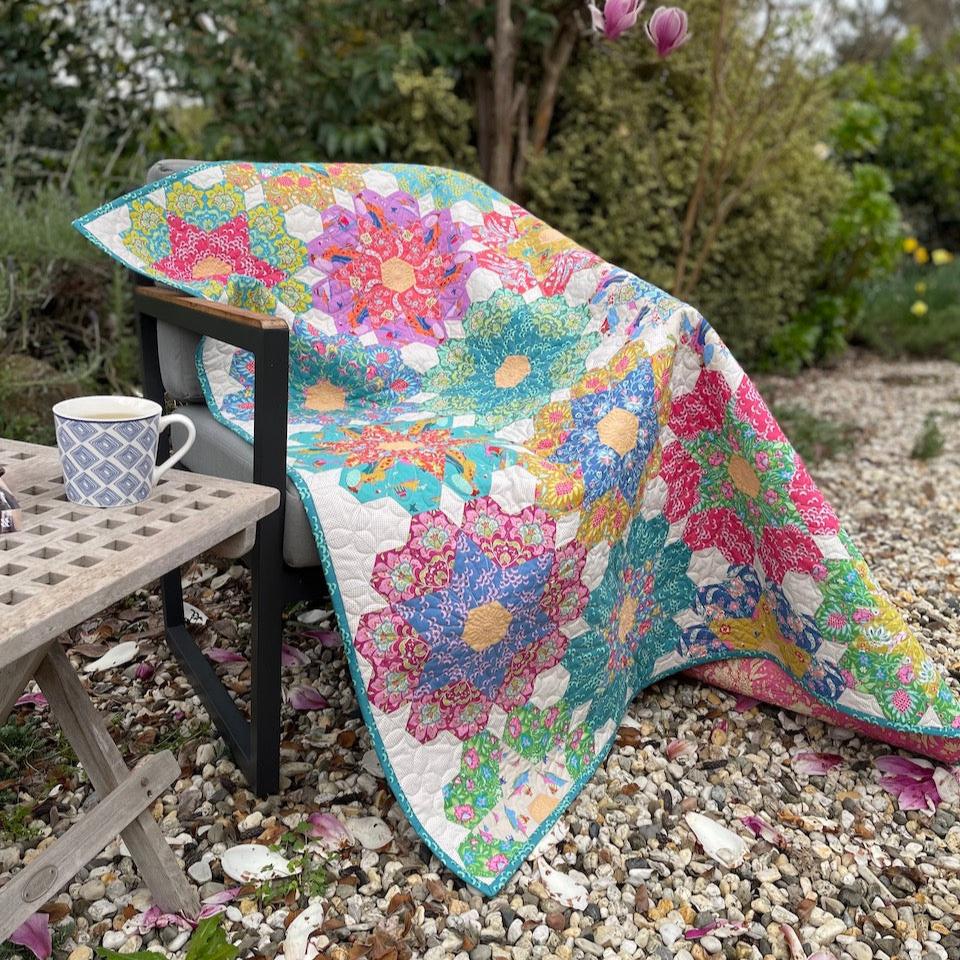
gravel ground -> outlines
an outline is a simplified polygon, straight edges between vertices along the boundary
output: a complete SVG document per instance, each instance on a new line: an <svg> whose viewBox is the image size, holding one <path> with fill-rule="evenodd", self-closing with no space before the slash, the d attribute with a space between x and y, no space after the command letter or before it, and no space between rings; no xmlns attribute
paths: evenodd
<svg viewBox="0 0 960 960"><path fill-rule="evenodd" d="M390 840L381 850L356 846L324 856L316 843L307 848L313 868L305 881L241 891L223 914L223 926L242 956L276 956L295 913L309 904L323 903L323 929L312 941L322 956L477 960L632 956L685 960L788 958L796 960L821 950L843 960L955 960L960 954L960 811L941 806L935 815L902 811L880 784L873 760L891 750L815 721L760 706L738 712L730 695L680 680L661 683L636 698L615 749L555 829L542 857L588 890L586 909L571 909L554 899L535 863L528 863L501 895L486 900L444 871L409 828L382 778L355 700L341 649L319 647L301 634L330 622L323 613L308 628L291 616L287 641L310 657L305 665L285 668L285 684L311 683L330 703L329 709L303 713L286 708L282 794L261 803L249 793L162 643L157 597L145 591L74 632L71 655L85 663L124 639L140 640L136 661L92 676L91 690L130 759L165 745L176 752L184 775L153 810L205 898L232 884L221 871L221 854L240 841L256 839L293 853L293 829L309 812L332 812L363 837L386 827ZM888 363L854 357L837 370L810 372L798 380L768 379L760 387L773 400L856 426L854 449L814 466L814 473L886 587L955 678L960 675L960 367L944 363ZM28 861L95 801L91 789L47 725L46 710L20 707L17 742L0 745L0 801L22 801L24 814L0 824L0 876ZM137 918L150 902L130 858L115 842L50 905L57 956L90 960L95 947L183 955L189 932L173 925L141 933ZM189 599L210 618L196 633L204 642L241 650L247 628L243 570L202 563L189 570ZM752 843L744 863L732 870L704 854L683 815L693 810L710 815ZM929 463L909 459L910 450L929 411L939 411L946 450ZM802 750L830 750L844 761L826 775L808 777L791 769L790 757ZM772 842L751 836L740 818L759 814L779 831ZM249 682L245 661L220 668L239 694ZM678 739L690 744L671 762L665 746ZM683 936L716 920L726 921L700 937Z"/></svg>

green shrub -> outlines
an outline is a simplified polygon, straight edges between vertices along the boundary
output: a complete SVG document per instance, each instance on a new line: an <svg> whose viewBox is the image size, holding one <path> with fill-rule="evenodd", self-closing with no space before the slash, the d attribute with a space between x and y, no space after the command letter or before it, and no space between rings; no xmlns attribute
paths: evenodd
<svg viewBox="0 0 960 960"><path fill-rule="evenodd" d="M852 332L853 341L887 356L940 357L960 362L960 260L939 267L908 265L895 275L875 283L866 292L862 317ZM922 315L914 314L913 309L919 310Z"/></svg>
<svg viewBox="0 0 960 960"><path fill-rule="evenodd" d="M895 198L915 231L929 238L934 245L960 246L960 65L957 61L960 37L956 37L937 52L924 52L916 35L911 35L895 45L890 55L876 62L847 68L838 75L838 90L846 105L839 129L838 146L844 155L865 159L885 169L893 180Z"/></svg>

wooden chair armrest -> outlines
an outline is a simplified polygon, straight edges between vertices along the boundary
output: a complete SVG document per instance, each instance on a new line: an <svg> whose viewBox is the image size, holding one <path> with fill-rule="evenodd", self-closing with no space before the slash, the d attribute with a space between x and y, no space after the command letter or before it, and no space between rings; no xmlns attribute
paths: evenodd
<svg viewBox="0 0 960 960"><path fill-rule="evenodd" d="M222 335L221 329L223 324L261 330L287 330L287 323L282 319L227 304L212 302L174 290L157 286L139 285L134 290L135 305L138 311L164 321L221 339L231 339ZM205 324L203 318L208 318L214 322Z"/></svg>

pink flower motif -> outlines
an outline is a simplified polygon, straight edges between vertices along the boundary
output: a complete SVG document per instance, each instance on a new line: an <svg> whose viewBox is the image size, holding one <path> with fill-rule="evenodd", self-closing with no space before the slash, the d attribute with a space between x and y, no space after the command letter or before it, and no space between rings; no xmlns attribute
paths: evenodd
<svg viewBox="0 0 960 960"><path fill-rule="evenodd" d="M813 539L796 526L789 525L781 528L771 527L765 528L761 537L759 552L764 571L768 578L781 585L784 577L790 571L808 573L816 579L822 579L826 572L819 549Z"/></svg>
<svg viewBox="0 0 960 960"><path fill-rule="evenodd" d="M646 29L648 37L655 47L660 58L665 58L681 46L689 39L687 13L680 8L676 7L658 7L648 23Z"/></svg>
<svg viewBox="0 0 960 960"><path fill-rule="evenodd" d="M699 465L680 443L671 443L664 450L660 476L667 485L667 495L663 510L665 518L671 523L675 523L691 512L700 501L700 486L702 479L702 472Z"/></svg>
<svg viewBox="0 0 960 960"><path fill-rule="evenodd" d="M475 814L474 807L470 804L463 804L455 806L454 814L457 820L461 822L466 822L472 820Z"/></svg>
<svg viewBox="0 0 960 960"><path fill-rule="evenodd" d="M800 457L796 454L794 464L794 474L789 484L788 493L812 535L836 535L840 529L840 523L833 510L818 489Z"/></svg>
<svg viewBox="0 0 960 960"><path fill-rule="evenodd" d="M863 608L858 608L852 613L853 620L857 623L865 623L870 621L875 615L873 611Z"/></svg>
<svg viewBox="0 0 960 960"><path fill-rule="evenodd" d="M511 735L514 739L518 739L522 731L522 725L519 719L515 716L511 716L508 722L508 728Z"/></svg>
<svg viewBox="0 0 960 960"><path fill-rule="evenodd" d="M784 442L786 438L766 404L753 383L745 376L737 390L737 397L735 410L737 417L751 424L762 439L775 442Z"/></svg>
<svg viewBox="0 0 960 960"><path fill-rule="evenodd" d="M890 701L895 710L905 714L911 709L912 702L912 698L908 690L901 688L893 694Z"/></svg>
<svg viewBox="0 0 960 960"><path fill-rule="evenodd" d="M686 525L683 536L686 545L694 551L716 546L730 563L740 565L752 564L755 554L755 546L753 537L733 510L726 508L712 508L691 516Z"/></svg>
<svg viewBox="0 0 960 960"><path fill-rule="evenodd" d="M171 254L155 262L153 268L174 281L201 281L216 280L222 283L227 281L231 274L254 278L270 288L285 278L283 272L251 253L246 215L238 216L208 232L174 215L168 214Z"/></svg>
<svg viewBox="0 0 960 960"><path fill-rule="evenodd" d="M900 681L905 684L909 684L913 681L915 674L911 663L908 662L903 664L897 672L897 676Z"/></svg>
<svg viewBox="0 0 960 960"><path fill-rule="evenodd" d="M479 755L476 749L471 747L465 753L464 758L466 765L471 769L475 769L479 766L480 760Z"/></svg>
<svg viewBox="0 0 960 960"><path fill-rule="evenodd" d="M499 873L506 868L509 861L505 855L501 854L496 854L487 860L486 865L488 870L493 873Z"/></svg>
<svg viewBox="0 0 960 960"><path fill-rule="evenodd" d="M827 617L827 625L831 631L838 631L843 629L847 624L847 618L845 614L839 611L831 611Z"/></svg>
<svg viewBox="0 0 960 960"><path fill-rule="evenodd" d="M727 404L732 396L730 388L723 376L717 371L702 369L693 390L674 399L669 424L670 428L675 435L682 439L691 439L708 430L719 431L723 426Z"/></svg>
<svg viewBox="0 0 960 960"><path fill-rule="evenodd" d="M769 455L764 451L758 451L755 457L755 464L758 469L762 471L767 469L770 464Z"/></svg>
<svg viewBox="0 0 960 960"><path fill-rule="evenodd" d="M609 40L616 40L634 26L644 5L644 0L605 0L602 13L594 3L589 4L593 29L602 34Z"/></svg>

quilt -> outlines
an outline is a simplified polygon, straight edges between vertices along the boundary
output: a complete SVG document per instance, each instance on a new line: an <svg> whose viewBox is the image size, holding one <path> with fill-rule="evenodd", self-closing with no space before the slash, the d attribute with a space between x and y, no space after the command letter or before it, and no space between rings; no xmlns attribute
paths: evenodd
<svg viewBox="0 0 960 960"><path fill-rule="evenodd" d="M469 175L424 166L221 162L198 165L126 195L76 221L81 233L133 270L190 294L282 317L290 329L287 469L308 513L334 603L359 702L386 776L411 824L448 868L488 895L503 887L602 761L636 692L659 679L695 667L712 681L944 759L960 758L960 701L882 590L755 388L711 326L696 310L592 253ZM219 422L250 442L253 434L253 357L208 337L198 348L197 365L209 409Z"/></svg>

